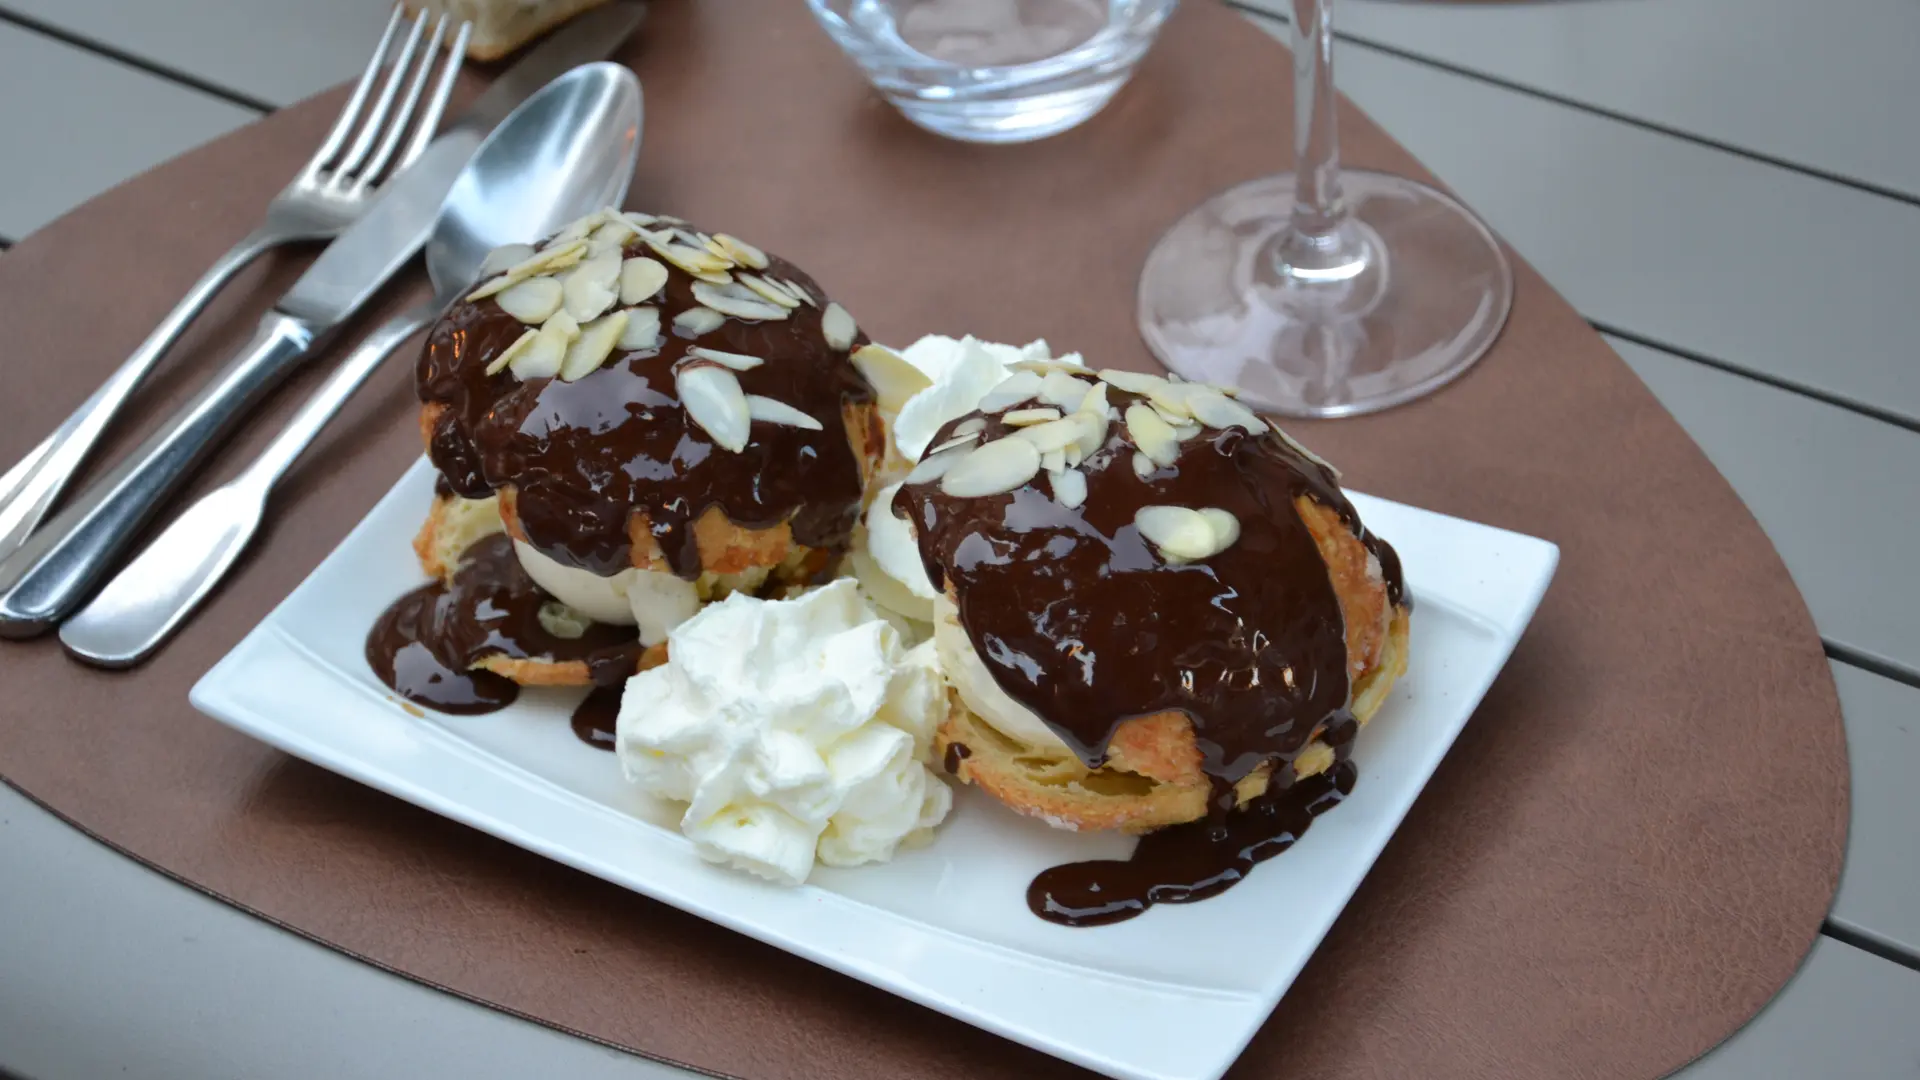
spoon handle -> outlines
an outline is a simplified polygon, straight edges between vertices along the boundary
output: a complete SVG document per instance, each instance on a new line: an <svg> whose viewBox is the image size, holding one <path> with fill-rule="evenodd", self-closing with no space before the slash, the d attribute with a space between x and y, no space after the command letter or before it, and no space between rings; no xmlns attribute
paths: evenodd
<svg viewBox="0 0 1920 1080"><path fill-rule="evenodd" d="M215 589L238 560L262 524L271 491L348 400L395 349L432 320L444 305L436 299L410 309L372 330L251 464L230 482L202 497L171 523L82 610L62 625L60 637L69 654L87 663L114 669L136 665L157 650Z"/></svg>

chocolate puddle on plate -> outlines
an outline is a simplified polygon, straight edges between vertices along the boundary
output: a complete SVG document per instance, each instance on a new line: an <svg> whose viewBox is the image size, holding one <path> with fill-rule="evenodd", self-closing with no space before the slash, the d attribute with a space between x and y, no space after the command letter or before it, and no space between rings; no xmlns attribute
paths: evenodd
<svg viewBox="0 0 1920 1080"><path fill-rule="evenodd" d="M365 656L380 680L406 700L447 713L470 715L498 711L517 699L519 688L511 679L473 666L490 658L584 663L595 686L617 688L635 668L640 651L636 628L591 623L578 638L559 638L541 623L540 609L553 600L525 573L506 534L496 534L470 545L450 581L429 583L405 595L382 614L367 637Z"/></svg>

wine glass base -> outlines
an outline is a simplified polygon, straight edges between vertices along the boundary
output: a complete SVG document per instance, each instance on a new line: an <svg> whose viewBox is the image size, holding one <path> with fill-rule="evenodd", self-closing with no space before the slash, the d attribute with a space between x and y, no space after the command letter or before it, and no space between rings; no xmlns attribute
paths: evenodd
<svg viewBox="0 0 1920 1080"><path fill-rule="evenodd" d="M1143 269L1138 292L1140 330L1151 351L1171 370L1190 379L1238 387L1246 400L1282 415L1313 418L1348 416L1377 411L1421 397L1459 376L1485 352L1501 331L1511 306L1513 273L1498 243L1479 219L1450 196L1399 175L1349 169L1340 174L1348 215L1344 239L1351 258L1308 267L1290 265L1280 254L1289 238L1295 183L1292 173L1256 179L1223 192L1182 217L1155 246Z"/></svg>

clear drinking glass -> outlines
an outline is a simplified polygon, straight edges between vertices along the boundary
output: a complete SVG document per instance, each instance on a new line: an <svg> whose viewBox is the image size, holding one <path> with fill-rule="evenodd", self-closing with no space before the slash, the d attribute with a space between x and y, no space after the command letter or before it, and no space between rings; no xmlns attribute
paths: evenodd
<svg viewBox="0 0 1920 1080"><path fill-rule="evenodd" d="M1179 220L1150 252L1139 285L1139 326L1148 346L1168 368L1192 379L1239 387L1245 398L1282 415L1319 418L1365 414L1418 398L1458 376L1484 353L1503 327L1511 305L1512 269L1489 230L1456 200L1428 186L1392 174L1339 168L1331 58L1330 0L1293 0L1296 172L1251 180L1214 197Z"/></svg>
<svg viewBox="0 0 1920 1080"><path fill-rule="evenodd" d="M912 122L940 135L971 142L1010 143L1042 138L1069 129L1100 111L1127 80L1179 0L808 0L817 18L884 96Z"/></svg>

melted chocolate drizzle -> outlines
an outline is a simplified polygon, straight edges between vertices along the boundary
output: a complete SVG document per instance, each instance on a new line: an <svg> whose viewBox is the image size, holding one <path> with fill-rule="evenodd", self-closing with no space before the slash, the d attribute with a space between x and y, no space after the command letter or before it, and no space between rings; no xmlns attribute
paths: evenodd
<svg viewBox="0 0 1920 1080"><path fill-rule="evenodd" d="M1221 820L1204 819L1164 828L1143 836L1130 859L1076 862L1053 867L1036 875L1027 893L1029 909L1042 918L1072 926L1104 925L1135 917L1156 903L1187 903L1215 896L1243 880L1253 866L1290 848L1317 817L1342 801L1352 791L1356 770L1349 760L1340 760L1329 771L1281 788L1277 786Z"/></svg>
<svg viewBox="0 0 1920 1080"><path fill-rule="evenodd" d="M1188 716L1213 792L1208 818L1144 842L1133 863L1096 863L1057 868L1035 882L1035 913L1078 925L1130 917L1155 900L1196 899L1228 887L1251 864L1284 847L1262 822L1298 820L1304 805L1332 805L1306 782L1290 786L1291 762L1318 730L1349 743L1353 728L1344 617L1323 556L1292 502L1302 495L1334 511L1378 559L1392 604L1406 605L1400 565L1392 547L1366 531L1330 469L1271 432L1213 431L1184 445L1176 463L1139 477L1124 424L1115 422L1103 447L1082 464L1089 490L1082 506L1070 509L1053 500L1043 474L1012 492L979 499L944 495L937 481L903 487L893 508L913 522L928 577L955 588L963 628L997 684L1054 730L1090 769L1104 765L1113 733L1128 720L1174 709ZM1242 530L1234 545L1202 562L1168 565L1133 525L1137 511L1149 504L1223 508L1237 518ZM1232 814L1235 783L1271 761L1275 778L1258 814ZM934 445L970 416L985 416L982 444L1012 432L999 416L976 413L949 423ZM1127 898L1111 912L1078 916L1093 893ZM1140 396L1108 387L1119 414ZM1208 829L1224 838L1202 848L1192 841Z"/></svg>
<svg viewBox="0 0 1920 1080"><path fill-rule="evenodd" d="M616 747L616 724L622 698L623 684L597 687L577 706L571 716L571 730L580 740L597 749L612 752Z"/></svg>
<svg viewBox="0 0 1920 1080"><path fill-rule="evenodd" d="M508 678L472 666L490 656L585 662L595 685L616 687L634 671L641 649L634 628L591 624L580 638L559 638L547 632L537 617L541 606L552 600L525 574L507 536L498 533L469 546L450 582L434 582L406 594L385 611L366 638L366 660L383 683L408 700L447 713L476 714L502 709L517 698L518 686Z"/></svg>
<svg viewBox="0 0 1920 1080"><path fill-rule="evenodd" d="M453 492L479 499L512 484L518 521L531 545L561 563L609 577L631 565L630 516L643 512L676 574L692 580L701 570L690 524L710 507L719 507L736 526L759 529L790 521L796 541L812 548L844 551L861 504L861 473L842 418L843 405L872 400L872 390L844 355L825 344L821 307L801 305L782 320L758 322L732 317L695 341L674 327L674 316L699 305L691 292L696 280L633 239L625 254L655 258L668 268L668 284L649 303L661 309L662 345L656 350L616 352L601 368L571 383L541 377L523 383L508 370L488 376L487 365L528 328L490 299L455 304L433 328L416 369L420 400L447 405L428 435L429 455ZM686 416L675 391L673 371L694 345L763 358L764 365L738 374L743 389L793 406L822 422L822 432L755 421L744 453L728 452ZM816 282L791 264L771 255L768 275L800 282L823 305L827 302Z"/></svg>

